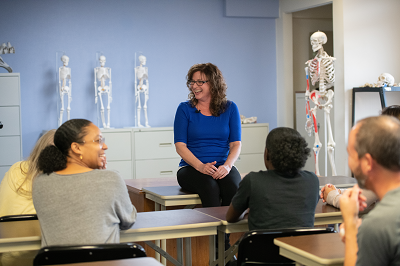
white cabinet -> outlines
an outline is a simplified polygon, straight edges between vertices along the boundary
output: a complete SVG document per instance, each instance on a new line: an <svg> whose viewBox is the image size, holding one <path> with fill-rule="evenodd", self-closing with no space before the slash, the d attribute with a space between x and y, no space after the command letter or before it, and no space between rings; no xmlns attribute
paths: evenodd
<svg viewBox="0 0 400 266"><path fill-rule="evenodd" d="M125 179L130 179L134 178L133 169L133 153L132 149L133 141L133 134L131 129L103 129L102 134L109 149L106 151L107 161L107 169L111 170L115 170L119 172L121 176Z"/></svg>
<svg viewBox="0 0 400 266"><path fill-rule="evenodd" d="M6 73L4 74L0 74L0 121L3 125L3 129L0 129L0 182L11 165L18 161L22 160L22 148L21 125L20 91L20 73Z"/></svg>
<svg viewBox="0 0 400 266"><path fill-rule="evenodd" d="M180 157L176 152L174 142L173 127L161 127L159 128L137 128L115 129L106 129L102 131L103 135L106 139L106 143L108 147L107 153L107 168L111 170L116 170L126 179L134 179L164 177L175 177L179 167ZM263 157L265 146L265 141L269 131L268 124L247 124L242 126L242 148L240 156L235 165L241 173L245 173L253 171L265 170Z"/></svg>
<svg viewBox="0 0 400 266"><path fill-rule="evenodd" d="M269 132L269 127L268 123L258 123L254 124L242 124L242 144L241 153L238 159L235 163L235 165L240 173L247 173L251 171L255 171L266 170L264 162L264 154L266 138Z"/></svg>

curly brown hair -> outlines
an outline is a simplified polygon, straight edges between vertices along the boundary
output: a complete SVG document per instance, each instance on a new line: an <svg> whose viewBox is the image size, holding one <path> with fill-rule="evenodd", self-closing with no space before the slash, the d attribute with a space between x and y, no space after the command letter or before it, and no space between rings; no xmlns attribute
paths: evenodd
<svg viewBox="0 0 400 266"><path fill-rule="evenodd" d="M226 94L227 86L221 71L218 68L218 67L211 63L206 63L204 64L195 64L190 68L186 77L187 81L191 80L194 74L199 71L206 76L208 82L210 86L211 98L210 111L213 116L218 116L223 113L224 113L227 107L227 101ZM187 82L187 86L190 92L188 96L191 106L194 107L197 105L198 101L195 97L194 93L190 88L189 82Z"/></svg>

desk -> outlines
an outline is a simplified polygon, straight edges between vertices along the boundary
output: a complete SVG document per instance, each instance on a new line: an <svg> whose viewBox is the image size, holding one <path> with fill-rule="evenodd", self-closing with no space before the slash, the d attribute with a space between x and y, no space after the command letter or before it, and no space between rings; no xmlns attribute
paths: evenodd
<svg viewBox="0 0 400 266"><path fill-rule="evenodd" d="M193 210L183 209L181 210L174 210L159 212L150 212L138 213L137 218L137 222L128 230L121 231L120 236L120 242L128 242L147 241L165 238L165 239L174 238L186 238L190 244L190 237L201 236L217 235L217 227L221 224L220 220ZM0 253L5 252L27 250L37 250L41 248L41 233L38 219L29 221L9 222L0 223ZM190 246L186 250L186 265L191 265L191 251Z"/></svg>
<svg viewBox="0 0 400 266"><path fill-rule="evenodd" d="M280 247L280 255L281 255L304 265L318 266L323 265L343 265L345 253L345 244L342 242L338 233L333 233L331 234L305 235L304 236L286 237L274 239L274 244Z"/></svg>
<svg viewBox="0 0 400 266"><path fill-rule="evenodd" d="M145 257L141 258L136 258L130 259L116 260L100 261L94 262L78 263L68 264L64 264L62 265L69 266L159 266L163 265L161 264L153 258L149 257Z"/></svg>
<svg viewBox="0 0 400 266"><path fill-rule="evenodd" d="M168 206L192 205L201 204L201 201L198 195L187 191L182 190L178 184L173 185L177 181L170 178L165 178L163 179L159 178L158 183L151 180L142 181L138 181L142 186L141 192L146 193L145 197L155 203L155 210L164 210ZM319 179L320 188L324 187L326 184L330 183L334 185L339 188L346 188L353 187L357 182L355 178L342 176L335 176L331 177L318 177ZM158 186L146 186L149 184L155 184ZM241 176L244 177L244 174ZM136 186L139 184L135 184ZM128 188L129 191L129 185Z"/></svg>
<svg viewBox="0 0 400 266"><path fill-rule="evenodd" d="M357 181L355 178L343 176L334 176L326 177L320 176L322 177L317 177L319 178L320 188L325 187L323 186L329 183L334 185L338 188L349 188L354 186L357 182Z"/></svg>
<svg viewBox="0 0 400 266"><path fill-rule="evenodd" d="M232 255L236 253L235 247L231 249L226 252L224 250L224 233L230 233L245 232L249 231L248 224L247 215L243 219L235 223L228 223L226 220L226 214L229 207L227 205L222 207L200 208L195 208L194 210L201 212L217 219L220 219L222 223L218 228L218 254L228 254L228 256L220 256L219 260L218 265L224 265L225 259L229 259ZM320 199L316 208L314 225L334 224L342 222L342 218L340 210L334 207L322 202ZM212 258L210 260L210 265L216 264L211 262ZM210 242L212 241L210 237Z"/></svg>
<svg viewBox="0 0 400 266"><path fill-rule="evenodd" d="M149 187L145 187L141 190L146 193L146 198L154 202L155 204L155 211L160 210L161 205L161 210L165 210L167 206L181 206L201 204L201 201L198 194L194 194L184 190L179 186L167 186Z"/></svg>

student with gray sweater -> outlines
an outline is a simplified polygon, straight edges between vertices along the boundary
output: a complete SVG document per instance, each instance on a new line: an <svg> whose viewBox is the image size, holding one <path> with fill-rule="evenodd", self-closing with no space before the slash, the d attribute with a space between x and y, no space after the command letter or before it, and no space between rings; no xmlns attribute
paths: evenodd
<svg viewBox="0 0 400 266"><path fill-rule="evenodd" d="M95 244L108 243L119 243L120 229L124 230L130 228L135 222L137 213L135 207L131 204L125 183L118 173L107 170L99 170L105 168L106 161L105 152L108 148L99 128L89 121L84 119L72 119L60 126L54 135L54 144L44 149L40 155L38 164L39 168L43 173L36 178L33 184L32 196L42 230L42 246Z"/></svg>

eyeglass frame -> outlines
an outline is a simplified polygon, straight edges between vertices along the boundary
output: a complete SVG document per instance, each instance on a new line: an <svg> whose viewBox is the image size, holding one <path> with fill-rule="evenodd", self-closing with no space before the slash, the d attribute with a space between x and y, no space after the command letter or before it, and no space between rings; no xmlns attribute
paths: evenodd
<svg viewBox="0 0 400 266"><path fill-rule="evenodd" d="M100 147L100 148L104 148L103 147L105 143L105 137L101 137L97 140L92 140L93 144L94 143L98 142ZM85 144L86 142L85 140L81 142L81 143ZM90 144L90 141L89 142Z"/></svg>
<svg viewBox="0 0 400 266"><path fill-rule="evenodd" d="M187 86L189 87L194 85L195 83L199 86L203 86L205 83L209 82L208 80L204 81L200 80L196 81L192 80L188 80L187 82ZM199 83L200 81L201 85L197 83Z"/></svg>

